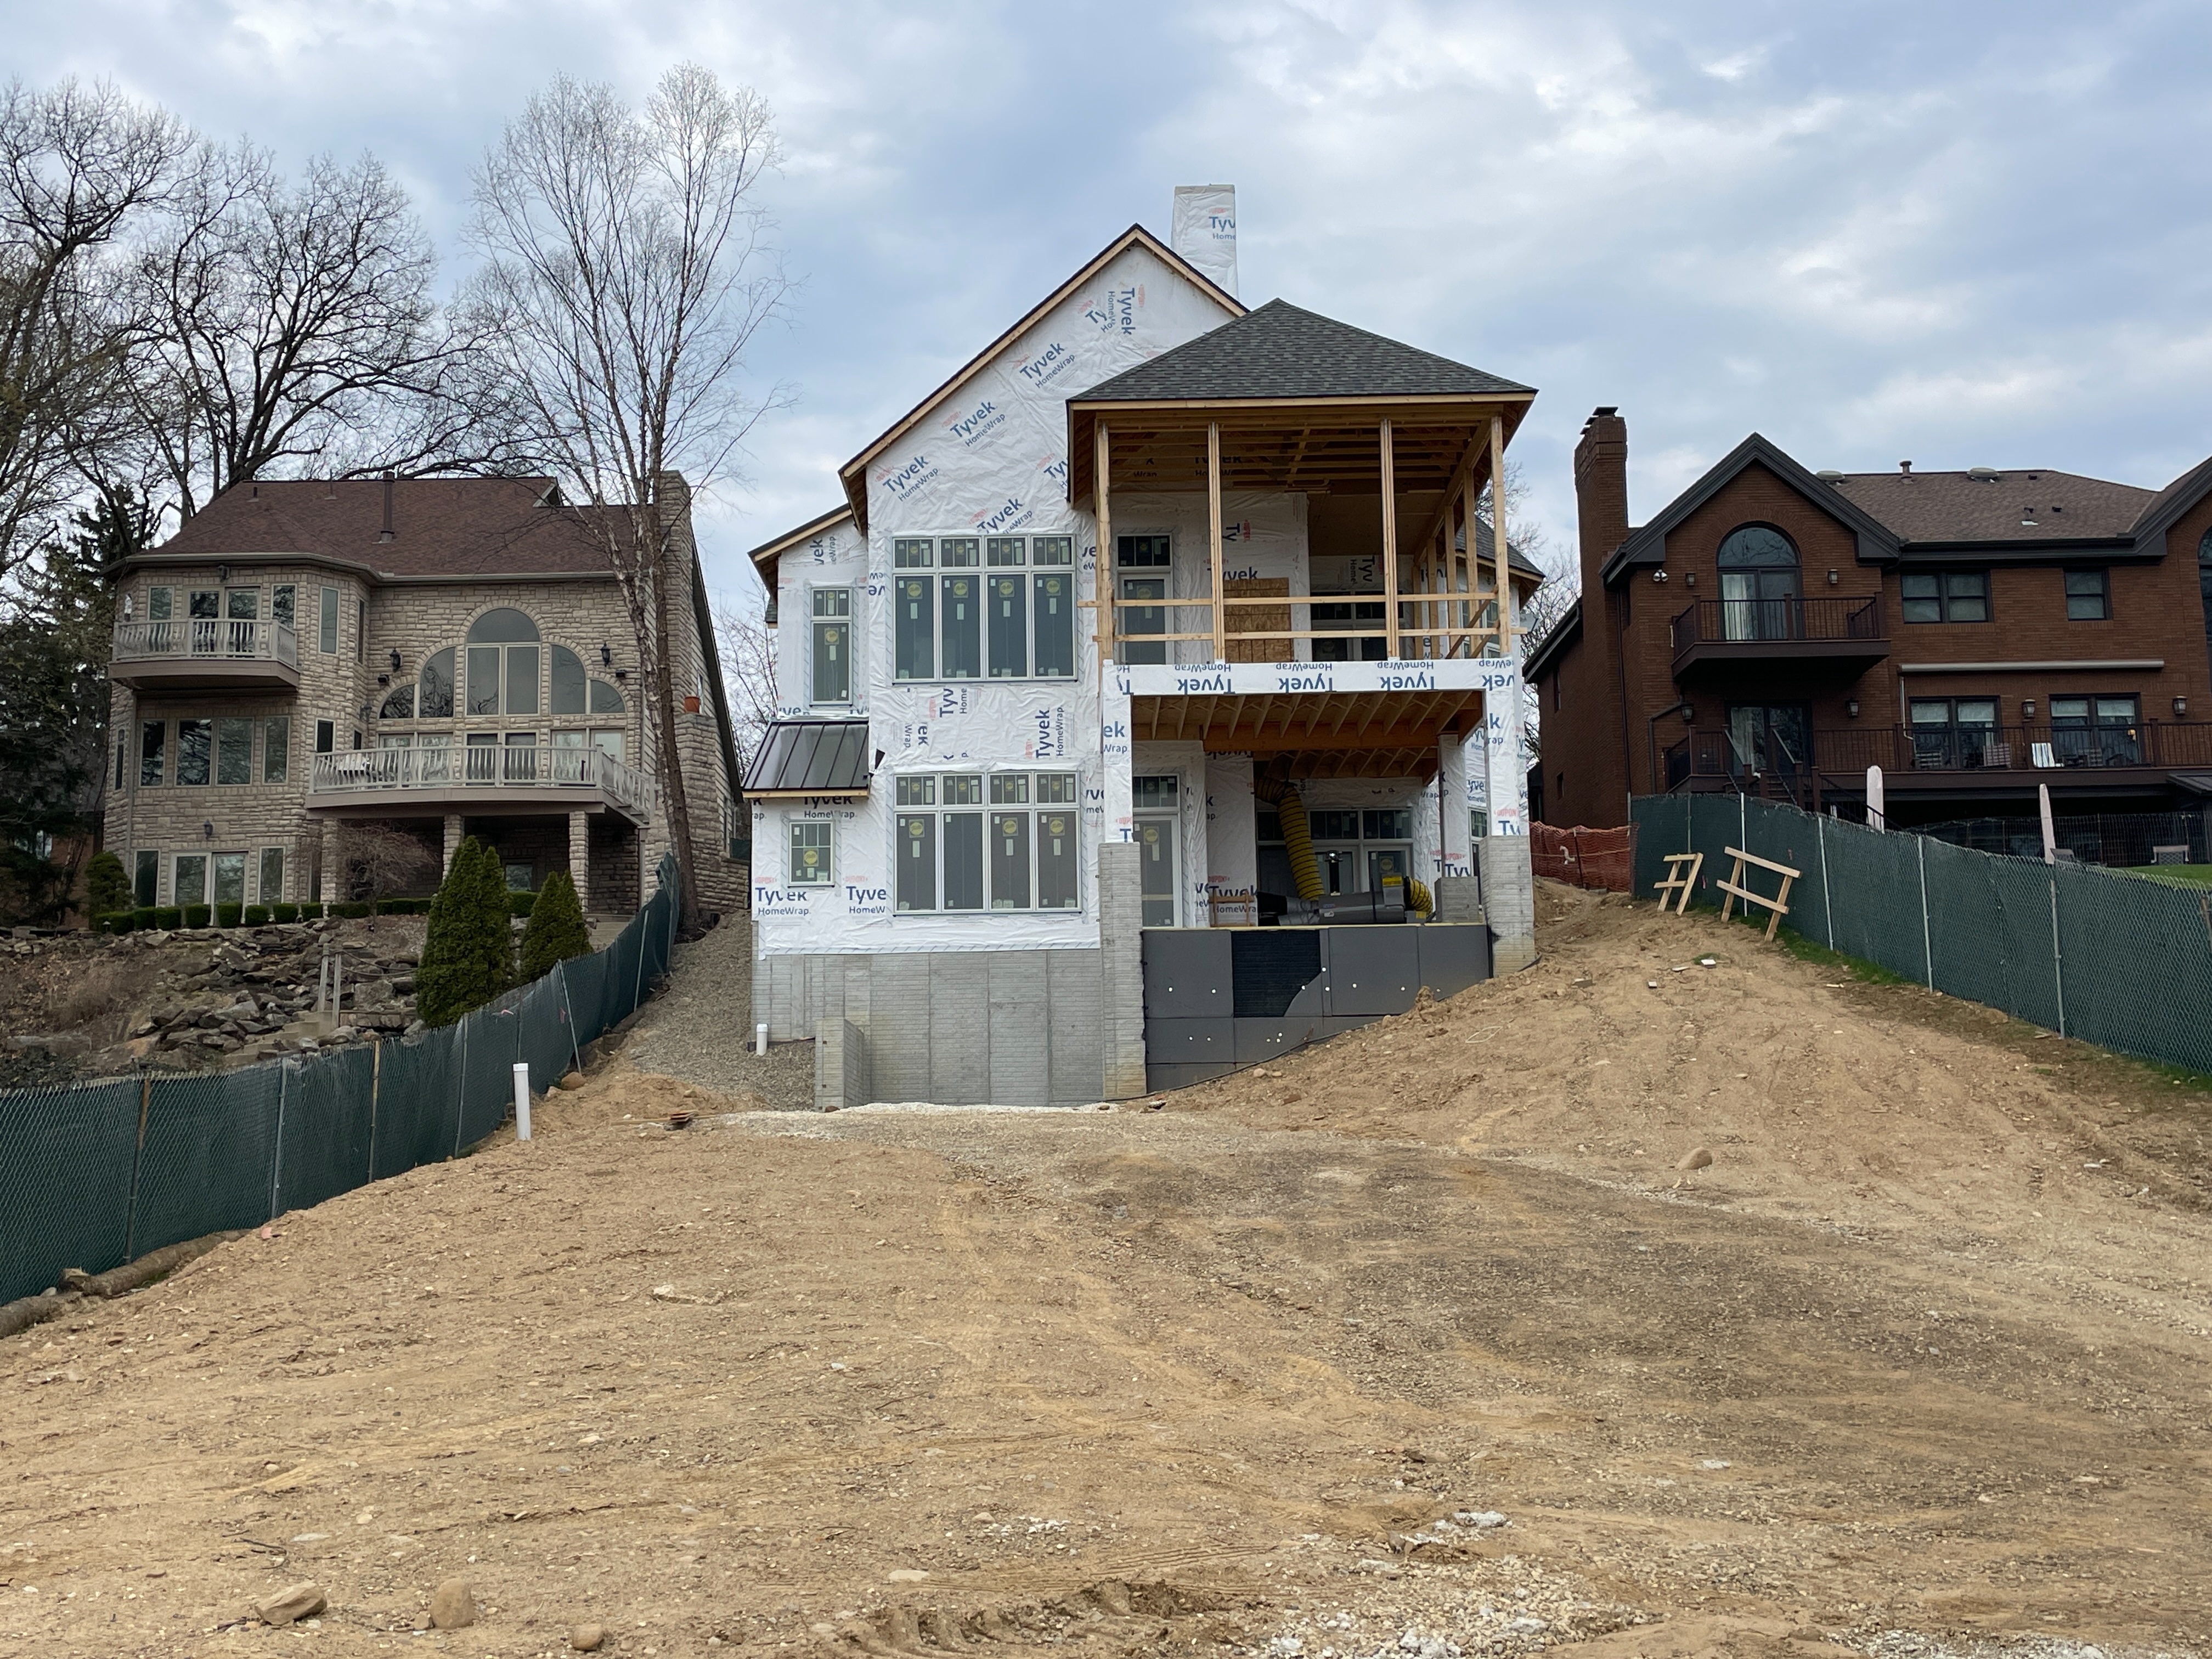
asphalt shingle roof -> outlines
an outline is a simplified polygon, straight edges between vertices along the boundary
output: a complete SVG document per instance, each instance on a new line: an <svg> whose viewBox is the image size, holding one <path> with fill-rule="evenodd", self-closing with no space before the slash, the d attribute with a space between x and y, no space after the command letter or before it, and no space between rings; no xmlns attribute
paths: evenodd
<svg viewBox="0 0 2212 1659"><path fill-rule="evenodd" d="M2042 468L2001 471L1994 482L1974 478L1964 471L1849 474L1832 486L1905 542L2031 541L2038 537L2119 537L2129 533L2157 491Z"/></svg>
<svg viewBox="0 0 2212 1659"><path fill-rule="evenodd" d="M1283 398L1472 395L1529 392L1532 389L1276 300L1080 394L1077 400L1147 401Z"/></svg>

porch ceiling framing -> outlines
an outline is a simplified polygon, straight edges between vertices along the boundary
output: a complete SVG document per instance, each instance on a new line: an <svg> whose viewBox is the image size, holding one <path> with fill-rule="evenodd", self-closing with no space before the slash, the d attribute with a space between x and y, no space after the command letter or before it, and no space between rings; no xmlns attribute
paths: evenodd
<svg viewBox="0 0 2212 1659"><path fill-rule="evenodd" d="M1292 777L1434 777L1440 744L1446 737L1470 730L1481 708L1482 693L1477 690L1137 696L1132 702L1132 736L1136 742L1199 741L1208 753L1249 753L1261 761L1289 765Z"/></svg>

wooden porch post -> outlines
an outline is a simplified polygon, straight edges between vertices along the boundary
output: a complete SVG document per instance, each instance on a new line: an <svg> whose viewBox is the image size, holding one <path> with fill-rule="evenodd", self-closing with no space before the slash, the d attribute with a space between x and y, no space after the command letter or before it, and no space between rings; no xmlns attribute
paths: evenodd
<svg viewBox="0 0 2212 1659"><path fill-rule="evenodd" d="M1401 655L1399 621L1399 594L1396 527L1395 508L1395 472L1391 422L1386 417L1380 425L1380 452L1382 550L1386 617L1387 657L1395 661ZM1493 442L1497 426L1493 422Z"/></svg>
<svg viewBox="0 0 2212 1659"><path fill-rule="evenodd" d="M1500 655L1510 657L1512 653L1511 595L1508 577L1508 538L1504 474L1504 443L1502 417L1492 416L1490 424L1490 451L1493 505L1493 534L1498 627ZM1472 569L1475 540L1470 525L1469 550Z"/></svg>
<svg viewBox="0 0 2212 1659"><path fill-rule="evenodd" d="M1211 567L1212 661L1218 664L1225 660L1224 550L1220 471L1220 434L1218 422L1209 422L1207 431L1207 479Z"/></svg>
<svg viewBox="0 0 2212 1659"><path fill-rule="evenodd" d="M1109 465L1110 443L1108 423L1101 419L1094 427L1095 503L1098 539L1095 567L1097 626L1097 644L1103 680L1104 663L1110 658L1118 660L1119 611L1116 605L1118 588L1115 579L1109 496Z"/></svg>

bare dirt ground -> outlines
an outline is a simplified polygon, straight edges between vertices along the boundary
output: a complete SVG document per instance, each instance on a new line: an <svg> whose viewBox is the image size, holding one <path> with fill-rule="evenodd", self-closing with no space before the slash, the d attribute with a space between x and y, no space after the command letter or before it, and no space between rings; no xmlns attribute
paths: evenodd
<svg viewBox="0 0 2212 1659"><path fill-rule="evenodd" d="M2204 1184L2207 1097L2192 1087L1912 988L1861 983L1719 925L1547 889L1537 968L1142 1112L721 1114L712 1084L641 1073L623 1055L538 1111L540 1135L364 1189L222 1248L165 1284L0 1346L0 1652L50 1655L550 1654L587 1620L623 1654L791 1653L819 1659L939 1650L1423 1659L1556 1650L1599 1656L2200 1652L2212 1625L2212 1266ZM302 1577L331 1599L313 1628L264 1629L247 1604ZM483 1614L470 1629L412 1635L434 1584L470 1577ZM708 1114L681 1132L647 1121L677 1107Z"/></svg>

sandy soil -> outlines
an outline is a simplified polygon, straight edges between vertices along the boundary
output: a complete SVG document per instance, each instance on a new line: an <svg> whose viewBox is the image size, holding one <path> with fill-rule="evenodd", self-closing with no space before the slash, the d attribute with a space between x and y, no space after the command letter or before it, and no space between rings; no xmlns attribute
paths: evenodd
<svg viewBox="0 0 2212 1659"><path fill-rule="evenodd" d="M1914 989L1860 984L1717 924L1548 890L1538 968L1143 1112L718 1114L715 1092L613 1062L539 1109L540 1135L360 1191L222 1249L165 1284L0 1346L0 1653L550 1653L587 1620L623 1655L961 1650L1417 1659L1564 1648L1592 1655L1784 1654L2198 1650L2212 1603L2212 1259L2204 1199L2206 1098L2193 1089ZM413 1636L433 1586L456 1573L472 1581L483 1616L471 1629ZM264 1629L251 1601L306 1577L331 1599L314 1628Z"/></svg>

